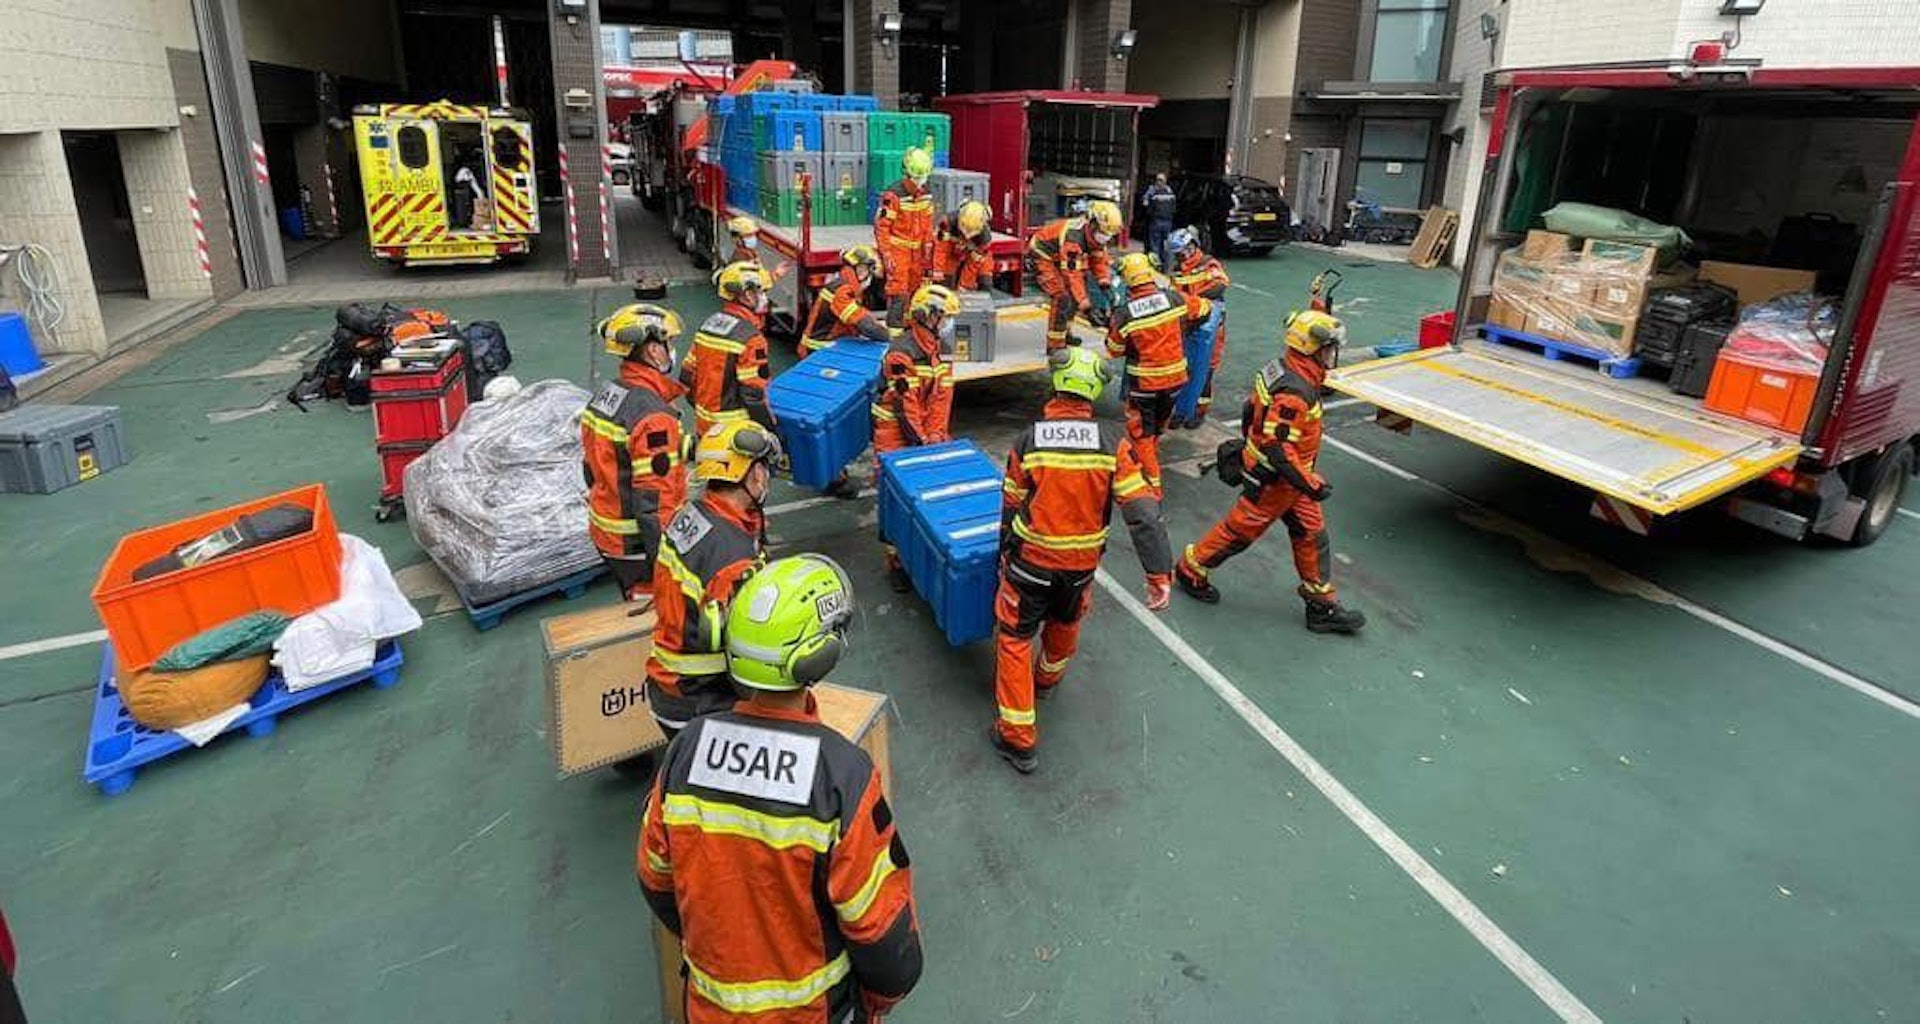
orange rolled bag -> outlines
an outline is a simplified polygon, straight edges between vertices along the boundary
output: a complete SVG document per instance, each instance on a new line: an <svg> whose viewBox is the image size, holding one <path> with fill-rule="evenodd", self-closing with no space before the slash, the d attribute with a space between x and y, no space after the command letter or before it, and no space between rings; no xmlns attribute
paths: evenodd
<svg viewBox="0 0 1920 1024"><path fill-rule="evenodd" d="M208 719L248 700L268 678L272 644L292 620L288 616L266 610L237 618L180 643L147 669L117 679L123 703L136 722L153 730L171 730Z"/></svg>

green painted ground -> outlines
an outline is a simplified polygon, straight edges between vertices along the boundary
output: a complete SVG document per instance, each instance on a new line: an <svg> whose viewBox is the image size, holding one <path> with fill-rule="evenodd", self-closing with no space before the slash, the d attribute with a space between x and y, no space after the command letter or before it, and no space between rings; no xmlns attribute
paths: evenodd
<svg viewBox="0 0 1920 1024"><path fill-rule="evenodd" d="M1285 545L1277 536L1220 573L1227 603L1211 610L1180 598L1166 620L1574 993L1607 1020L1910 1020L1920 1005L1920 883L1912 875L1920 724L1670 605L1637 596L1623 569L1875 681L1914 690L1910 630L1920 558L1920 522L1903 521L1870 552L1799 549L1703 519L1662 543L1616 538L1584 519L1584 503L1527 471L1432 434L1388 435L1351 408L1332 415L1334 434L1479 504L1329 451L1324 466L1339 490L1330 510L1344 595L1374 619L1362 639L1313 638L1300 629ZM156 766L126 796L105 801L78 779L96 653L82 648L0 662L0 898L23 948L20 982L34 1021L655 1020L646 912L630 877L638 793L610 776L555 781L547 748L537 618L532 611L478 635L462 614L431 614L396 690L352 692L315 704L263 740L232 738ZM915 860L930 972L896 1021L1543 1020L1546 1008L1167 651L1101 594L1066 691L1042 708L1043 772L1017 778L988 751L991 652L946 648L921 604L886 592L865 502L799 510L775 522L781 546L830 552L853 571L864 614L843 681L890 692L903 716L895 750L900 814ZM366 416L279 406L295 354L329 327L326 310L269 310L237 316L92 397L121 405L139 457L133 465L56 497L0 497L0 646L96 628L86 592L113 539L126 530L312 479L325 480L345 526L380 544L402 572L423 558L403 526L372 523L378 479ZM585 375L591 295L580 292L461 301L449 313L504 323L525 377ZM1296 251L1234 265L1232 381L1270 355L1278 322L1328 256ZM1414 315L1448 302L1449 275L1333 262L1348 273L1341 309L1361 345L1410 334ZM1017 381L963 394L959 429L993 442L1034 408L1037 384ZM1168 504L1176 544L1193 538L1232 498L1225 487L1174 474ZM1108 569L1132 587L1138 570L1121 541ZM1214 436L1179 435L1172 454L1199 454ZM677 292L691 320L711 303Z"/></svg>

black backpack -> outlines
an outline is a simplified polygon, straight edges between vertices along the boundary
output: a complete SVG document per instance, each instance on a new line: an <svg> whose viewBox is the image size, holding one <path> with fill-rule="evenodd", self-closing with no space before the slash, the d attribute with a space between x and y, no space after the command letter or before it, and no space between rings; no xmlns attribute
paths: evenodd
<svg viewBox="0 0 1920 1024"><path fill-rule="evenodd" d="M493 378L503 373L511 366L512 356L504 331L496 321L475 321L461 325L460 334L467 348L469 393L476 401L483 396L485 387Z"/></svg>

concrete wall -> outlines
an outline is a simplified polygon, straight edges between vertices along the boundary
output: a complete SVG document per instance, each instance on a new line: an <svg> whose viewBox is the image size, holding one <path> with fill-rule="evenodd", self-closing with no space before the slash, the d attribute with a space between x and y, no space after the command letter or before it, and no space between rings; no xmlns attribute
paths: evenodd
<svg viewBox="0 0 1920 1024"><path fill-rule="evenodd" d="M1075 22L1073 43L1075 54L1071 77L1077 80L1082 88L1099 91L1123 91L1127 86L1127 62L1112 58L1112 44L1117 33L1130 26L1132 19L1132 0L1068 0L1073 8Z"/></svg>
<svg viewBox="0 0 1920 1024"><path fill-rule="evenodd" d="M212 270L212 293L222 301L245 290L235 243L230 209L211 110L211 103L200 51L169 47L167 54L178 104L195 108L195 116L182 116L179 135L191 182L199 197Z"/></svg>
<svg viewBox="0 0 1920 1024"><path fill-rule="evenodd" d="M1658 59L1682 55L1690 41L1714 38L1734 28L1735 20L1718 14L1721 0L1633 0L1632 4L1571 0L1525 0L1508 5L1507 66L1533 67L1621 60ZM1824 0L1776 1L1742 22L1738 57L1762 57L1772 67L1905 65L1920 51L1920 0Z"/></svg>
<svg viewBox="0 0 1920 1024"><path fill-rule="evenodd" d="M117 133L126 179L128 198L149 297L159 299L205 298L211 296L211 281L198 269L192 220L187 194L190 183L188 163L179 133L139 130Z"/></svg>
<svg viewBox="0 0 1920 1024"><path fill-rule="evenodd" d="M1237 9L1223 4L1197 4L1187 0L1140 0L1132 5L1132 25L1139 33L1138 45L1127 63L1127 90L1173 100L1226 98L1229 94L1238 29Z"/></svg>
<svg viewBox="0 0 1920 1024"><path fill-rule="evenodd" d="M178 11L188 0L163 0L75 3L70 0L7 0L0 8L6 31L0 42L0 59L5 60L5 81L0 86L0 132L17 132L50 129L113 129L177 124L171 79L164 52L166 38L179 32Z"/></svg>
<svg viewBox="0 0 1920 1024"><path fill-rule="evenodd" d="M56 337L35 336L35 345L43 353L104 353L106 341L60 135L55 131L0 135L0 223L5 225L7 242L31 242L46 247L58 267L59 285L55 294L66 310ZM16 292L11 272L0 283L0 300L17 307L25 300Z"/></svg>
<svg viewBox="0 0 1920 1024"><path fill-rule="evenodd" d="M400 82L394 0L240 0L239 9L249 60L312 70L321 70L381 82Z"/></svg>
<svg viewBox="0 0 1920 1024"><path fill-rule="evenodd" d="M1508 4L1498 0L1467 0L1457 11L1451 51L1451 72L1448 77L1461 83L1461 99L1453 105L1442 131L1460 133L1462 142L1450 148L1441 205L1460 212L1461 218L1453 253L1463 253L1478 206L1478 182L1491 123L1490 116L1481 112L1482 86L1486 73L1500 65L1500 52L1505 41ZM1490 42L1482 37L1481 14L1492 14L1502 31Z"/></svg>

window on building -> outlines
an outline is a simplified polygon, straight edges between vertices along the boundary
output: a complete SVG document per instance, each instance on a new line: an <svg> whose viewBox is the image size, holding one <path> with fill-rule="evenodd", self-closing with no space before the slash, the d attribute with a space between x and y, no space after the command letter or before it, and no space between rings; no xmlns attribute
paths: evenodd
<svg viewBox="0 0 1920 1024"><path fill-rule="evenodd" d="M1362 121L1356 176L1356 197L1388 207L1420 208L1424 194L1433 121L1418 119L1368 118Z"/></svg>
<svg viewBox="0 0 1920 1024"><path fill-rule="evenodd" d="M415 126L406 126L399 129L397 136L398 151L402 164L409 169L420 169L427 166L430 160L428 140L424 130Z"/></svg>
<svg viewBox="0 0 1920 1024"><path fill-rule="evenodd" d="M1434 82L1440 79L1442 50L1449 12L1449 0L1378 0L1371 52L1370 80L1387 82Z"/></svg>

